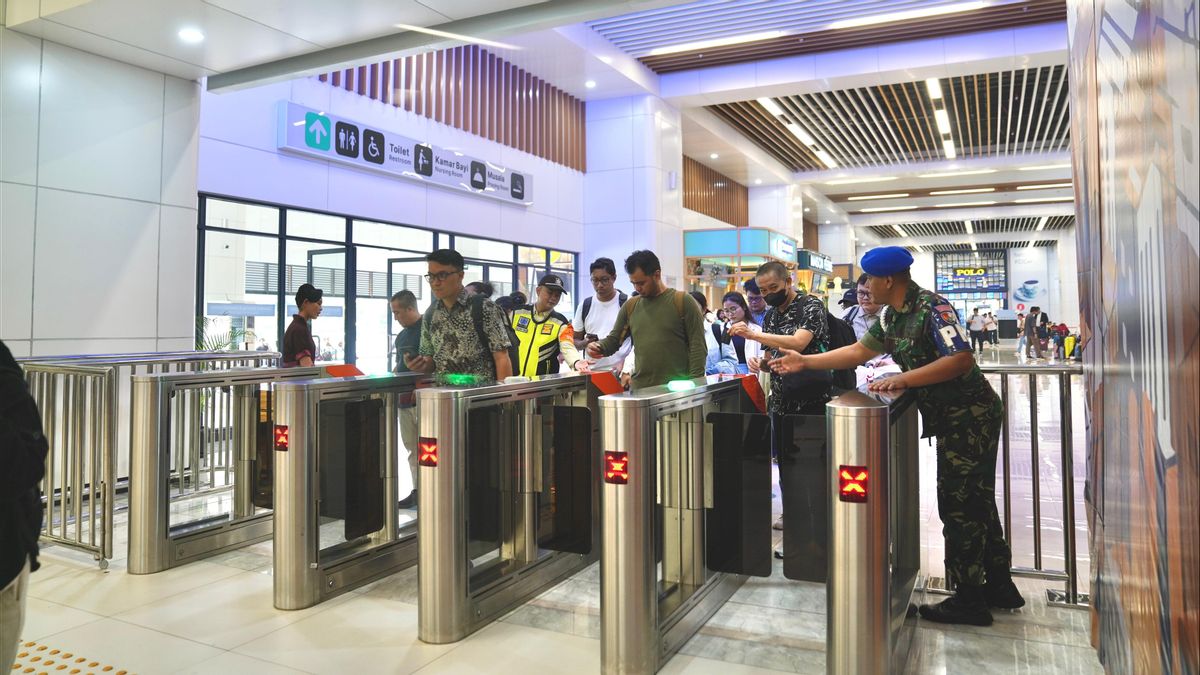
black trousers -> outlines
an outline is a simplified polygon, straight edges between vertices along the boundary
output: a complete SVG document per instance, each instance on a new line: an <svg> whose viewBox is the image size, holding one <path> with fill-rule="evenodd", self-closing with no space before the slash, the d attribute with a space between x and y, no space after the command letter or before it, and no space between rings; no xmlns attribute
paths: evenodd
<svg viewBox="0 0 1200 675"><path fill-rule="evenodd" d="M985 343L985 331L975 330L971 330L970 333L971 342L973 350L980 351Z"/></svg>

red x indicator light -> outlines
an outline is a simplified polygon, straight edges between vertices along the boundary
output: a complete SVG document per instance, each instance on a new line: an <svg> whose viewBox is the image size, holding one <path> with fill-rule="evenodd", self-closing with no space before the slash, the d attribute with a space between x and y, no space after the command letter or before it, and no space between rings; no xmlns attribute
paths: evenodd
<svg viewBox="0 0 1200 675"><path fill-rule="evenodd" d="M605 470L604 479L606 483L615 484L627 484L629 477L629 462L627 453L623 452L606 452L604 456L605 466Z"/></svg>
<svg viewBox="0 0 1200 675"><path fill-rule="evenodd" d="M839 485L839 499L844 502L859 503L867 503L868 495L868 482L869 472L866 466L841 465L838 473Z"/></svg>
<svg viewBox="0 0 1200 675"><path fill-rule="evenodd" d="M287 451L289 446L289 427L286 425L275 425L273 433L274 447L275 451Z"/></svg>
<svg viewBox="0 0 1200 675"><path fill-rule="evenodd" d="M420 437L418 441L419 453L418 460L419 466L437 467L438 463L438 443L436 438Z"/></svg>

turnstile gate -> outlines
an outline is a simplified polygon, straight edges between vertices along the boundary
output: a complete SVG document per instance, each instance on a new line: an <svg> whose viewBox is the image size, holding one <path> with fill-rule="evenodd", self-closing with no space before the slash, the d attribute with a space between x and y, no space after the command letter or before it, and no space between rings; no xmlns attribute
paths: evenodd
<svg viewBox="0 0 1200 675"><path fill-rule="evenodd" d="M132 375L132 411L128 567L130 574L150 574L271 538L272 522L269 481L271 474L271 394L274 383L323 376L324 368L264 368Z"/></svg>
<svg viewBox="0 0 1200 675"><path fill-rule="evenodd" d="M600 398L603 455L601 593L601 640L602 668L605 673L655 673L744 583L748 575L770 575L770 423L762 411L763 394L757 379L747 376L714 376Z"/></svg>
<svg viewBox="0 0 1200 675"><path fill-rule="evenodd" d="M599 471L597 397L622 390L612 373L550 375L532 381L470 388L433 388L417 392L420 410L419 583L418 637L429 644L459 641L551 585L593 563L598 553L598 496L595 485Z"/></svg>
<svg viewBox="0 0 1200 675"><path fill-rule="evenodd" d="M274 429L274 606L280 609L302 609L416 563L416 518L398 513L398 407L411 404L415 389L428 383L428 376L410 373L396 375L326 379L280 383L275 386L276 423Z"/></svg>

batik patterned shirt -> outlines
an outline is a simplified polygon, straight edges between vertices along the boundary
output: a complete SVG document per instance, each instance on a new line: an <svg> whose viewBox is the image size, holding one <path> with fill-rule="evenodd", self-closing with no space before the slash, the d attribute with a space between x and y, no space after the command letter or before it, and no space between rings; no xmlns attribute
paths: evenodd
<svg viewBox="0 0 1200 675"><path fill-rule="evenodd" d="M433 357L435 375L439 377L449 374L469 374L491 379L495 379L495 366L493 352L504 351L511 346L502 310L488 299L482 302L482 331L487 340L487 345L481 344L480 333L475 326L467 293L464 289L451 307L447 308L444 302L437 300L422 321L420 344L420 355Z"/></svg>

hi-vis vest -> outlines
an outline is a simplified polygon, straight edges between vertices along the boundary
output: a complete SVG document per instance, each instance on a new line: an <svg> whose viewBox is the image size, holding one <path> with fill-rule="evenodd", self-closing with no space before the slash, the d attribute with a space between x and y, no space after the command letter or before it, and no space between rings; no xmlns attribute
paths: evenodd
<svg viewBox="0 0 1200 675"><path fill-rule="evenodd" d="M574 332L570 321L563 315L555 311L550 312L539 321L535 319L532 305L515 309L512 319L512 328L518 339L518 364L514 364L514 373L524 376L541 375L559 372L558 356L561 350L560 341L566 341L574 352ZM568 362L568 367L575 365Z"/></svg>

